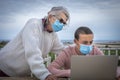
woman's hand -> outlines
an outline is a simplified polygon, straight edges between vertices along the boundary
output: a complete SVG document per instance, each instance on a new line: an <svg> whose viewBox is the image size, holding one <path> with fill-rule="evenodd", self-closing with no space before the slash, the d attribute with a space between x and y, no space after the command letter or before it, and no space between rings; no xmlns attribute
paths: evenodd
<svg viewBox="0 0 120 80"><path fill-rule="evenodd" d="M54 75L48 75L45 80L57 80L57 77Z"/></svg>

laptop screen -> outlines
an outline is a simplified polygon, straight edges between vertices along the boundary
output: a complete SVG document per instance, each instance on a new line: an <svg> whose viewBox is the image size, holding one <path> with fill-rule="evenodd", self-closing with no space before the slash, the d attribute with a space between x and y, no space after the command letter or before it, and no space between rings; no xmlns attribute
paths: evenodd
<svg viewBox="0 0 120 80"><path fill-rule="evenodd" d="M83 56L73 55L71 58L71 80L114 80L116 76L116 73L118 61L118 56L114 56L110 55L112 56L103 55L99 55Z"/></svg>

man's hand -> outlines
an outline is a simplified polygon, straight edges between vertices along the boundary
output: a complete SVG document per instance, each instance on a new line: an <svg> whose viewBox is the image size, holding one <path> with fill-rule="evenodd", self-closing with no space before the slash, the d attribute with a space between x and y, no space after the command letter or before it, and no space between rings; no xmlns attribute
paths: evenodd
<svg viewBox="0 0 120 80"><path fill-rule="evenodd" d="M45 80L57 80L57 77L54 75L48 75Z"/></svg>

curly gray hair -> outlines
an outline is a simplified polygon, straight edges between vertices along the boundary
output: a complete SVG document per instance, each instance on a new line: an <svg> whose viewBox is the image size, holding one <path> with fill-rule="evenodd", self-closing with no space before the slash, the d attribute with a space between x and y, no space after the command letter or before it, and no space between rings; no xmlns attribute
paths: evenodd
<svg viewBox="0 0 120 80"><path fill-rule="evenodd" d="M70 15L68 11L65 7L61 6L57 6L59 7L52 7L50 11L49 10L48 15L59 15L62 11L66 16L68 21L70 17Z"/></svg>

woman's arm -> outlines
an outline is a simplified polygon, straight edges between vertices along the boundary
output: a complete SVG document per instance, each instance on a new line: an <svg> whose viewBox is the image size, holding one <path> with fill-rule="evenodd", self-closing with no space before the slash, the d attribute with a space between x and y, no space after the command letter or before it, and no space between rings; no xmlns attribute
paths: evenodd
<svg viewBox="0 0 120 80"><path fill-rule="evenodd" d="M23 34L21 36L22 38L25 51L25 57L27 61L30 68L30 69L34 75L38 78L42 80L45 80L46 77L51 74L47 69L44 64L43 58L42 57L42 53L39 47L39 43L40 39L39 41L39 35L40 37L38 29L39 25L36 19L31 19L33 20L29 20L25 26L23 30Z"/></svg>

